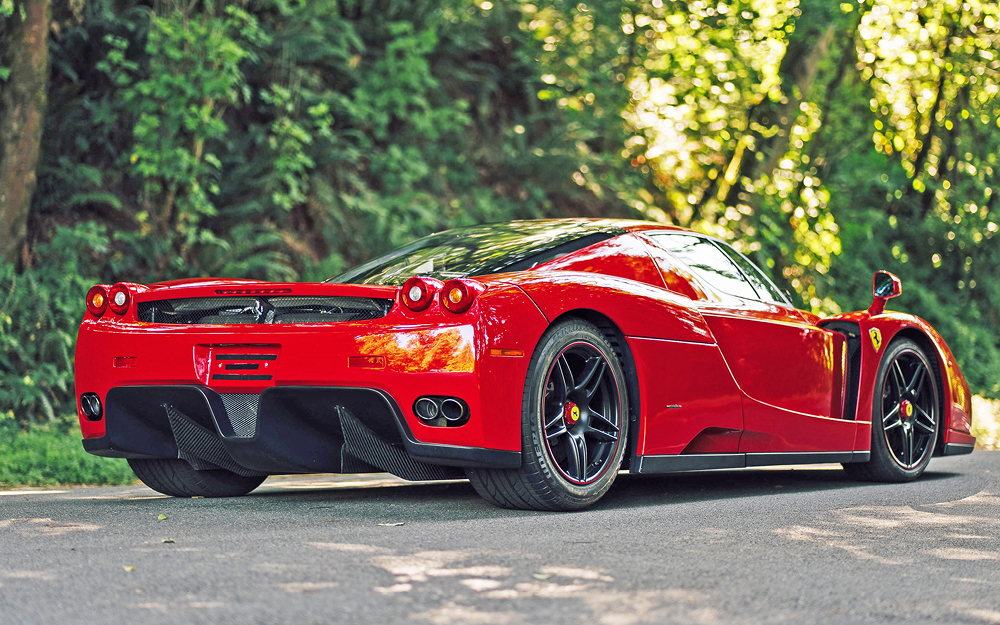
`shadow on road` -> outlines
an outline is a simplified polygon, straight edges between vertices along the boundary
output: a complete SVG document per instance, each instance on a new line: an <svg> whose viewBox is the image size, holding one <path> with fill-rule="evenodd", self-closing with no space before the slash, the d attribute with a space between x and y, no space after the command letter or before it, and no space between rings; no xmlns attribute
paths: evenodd
<svg viewBox="0 0 1000 625"><path fill-rule="evenodd" d="M886 485L854 481L838 468L757 469L740 471L707 471L648 476L621 474L608 494L590 510L613 510L798 493L825 491L849 492L858 489L878 488ZM266 489L239 500L260 505L300 506L305 511L327 512L344 517L366 517L404 514L407 519L444 521L477 518L501 518L542 513L499 509L488 504L477 496L469 483L462 481L437 484L397 484L378 487L301 488L293 490ZM919 488L920 482L948 480L962 474L929 470L913 487Z"/></svg>

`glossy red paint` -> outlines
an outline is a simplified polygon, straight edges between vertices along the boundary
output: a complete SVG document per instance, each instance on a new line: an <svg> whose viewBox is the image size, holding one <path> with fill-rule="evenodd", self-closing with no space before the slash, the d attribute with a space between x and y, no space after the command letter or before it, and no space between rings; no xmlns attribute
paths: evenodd
<svg viewBox="0 0 1000 625"><path fill-rule="evenodd" d="M971 435L971 393L950 349L937 332L925 321L916 316L898 312L886 312L876 316L864 311L833 316L827 320L843 320L858 323L861 331L862 341L861 377L857 410L859 427L855 449L867 449L870 444L871 422L875 380L878 364L888 345L898 336L915 338L929 348L942 375L939 382L943 415L942 443L973 444L975 439ZM877 350L869 337L869 331L876 327L881 335L881 344Z"/></svg>
<svg viewBox="0 0 1000 625"><path fill-rule="evenodd" d="M630 337L628 342L637 370L647 372L639 380L642 419L638 436L638 454L657 455L686 453L737 453L743 422L741 394L718 347L713 344ZM691 445L704 432L709 432L698 444Z"/></svg>
<svg viewBox="0 0 1000 625"><path fill-rule="evenodd" d="M891 273L886 271L878 271L873 277L873 302L867 311L871 314L876 315L883 313L887 302L890 298L900 295L902 291L902 286L901 281L898 277ZM879 291L879 280L884 281L887 277L889 281L889 287L884 294Z"/></svg>
<svg viewBox="0 0 1000 625"><path fill-rule="evenodd" d="M716 291L644 233L677 229L644 222L613 222L628 232L523 271L464 280L475 294L467 311L456 313L443 308L440 281L435 281L435 295L422 311L403 305L403 288L347 284L309 284L199 279L149 285L124 284L131 300L124 314L87 312L81 325L76 354L76 394L95 393L104 401L110 388L143 385L201 385L223 393L257 393L272 387L334 386L378 389L394 399L415 439L422 443L512 451L521 451L522 396L533 354L545 330L564 315L579 315L603 324L622 339L637 390L634 453L645 456L763 452L865 451L869 448L874 381L880 357L893 339L904 334L924 342L940 370L944 425L941 443L972 444L970 392L954 357L940 336L922 319L901 313L854 312L825 319L781 304L739 299ZM310 324L252 325L176 325L138 322L137 306L150 300L210 297L237 294L390 298L395 303L385 317L368 321ZM431 427L416 417L412 407L419 396L456 396L468 403L471 418L461 427ZM821 326L832 321L858 325L862 339L855 420L845 419L848 395L848 348L845 334ZM86 439L104 436L104 420L90 421L80 412L81 428ZM260 379L218 379L229 364ZM883 340L877 350L868 336L877 327Z"/></svg>

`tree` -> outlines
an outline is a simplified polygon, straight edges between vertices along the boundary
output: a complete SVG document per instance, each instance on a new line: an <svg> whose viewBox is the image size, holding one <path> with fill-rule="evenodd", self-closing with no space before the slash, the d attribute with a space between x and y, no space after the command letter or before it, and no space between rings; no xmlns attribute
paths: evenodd
<svg viewBox="0 0 1000 625"><path fill-rule="evenodd" d="M48 34L51 8L49 0L23 0L16 2L8 1L0 4L0 19L5 22L0 28L0 79L6 78L0 85L0 258L14 262L20 253L27 234L27 222L36 181L36 169L39 160L41 139L46 111L49 70Z"/></svg>

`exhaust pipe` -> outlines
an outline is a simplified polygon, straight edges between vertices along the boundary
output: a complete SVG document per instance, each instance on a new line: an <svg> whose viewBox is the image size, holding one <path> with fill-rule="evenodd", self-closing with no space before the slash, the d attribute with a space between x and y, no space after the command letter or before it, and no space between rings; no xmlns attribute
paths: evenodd
<svg viewBox="0 0 1000 625"><path fill-rule="evenodd" d="M437 418L440 411L438 403L434 400L428 397L422 397L416 401L414 409L418 417L424 420L429 421Z"/></svg>
<svg viewBox="0 0 1000 625"><path fill-rule="evenodd" d="M458 400L453 398L446 398L441 404L441 413L447 421L454 422L459 421L465 416L466 410L464 404Z"/></svg>

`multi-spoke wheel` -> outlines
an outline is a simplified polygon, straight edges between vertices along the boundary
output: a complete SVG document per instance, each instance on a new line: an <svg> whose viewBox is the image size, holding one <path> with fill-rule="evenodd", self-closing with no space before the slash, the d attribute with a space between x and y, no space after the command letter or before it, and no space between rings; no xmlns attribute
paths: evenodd
<svg viewBox="0 0 1000 625"><path fill-rule="evenodd" d="M573 319L550 328L542 338L530 361L523 397L522 424L522 467L516 470L468 469L467 473L477 492L489 501L503 507L550 510L573 510L588 506L604 495L615 478L625 450L628 418L628 399L624 373L614 348L598 328L585 321Z"/></svg>
<svg viewBox="0 0 1000 625"><path fill-rule="evenodd" d="M901 339L890 344L883 356L876 379L873 401L871 459L865 464L846 464L845 469L856 478L878 481L908 481L916 478L924 471L933 453L939 430L938 388L936 375L927 357L919 346L911 340Z"/></svg>

